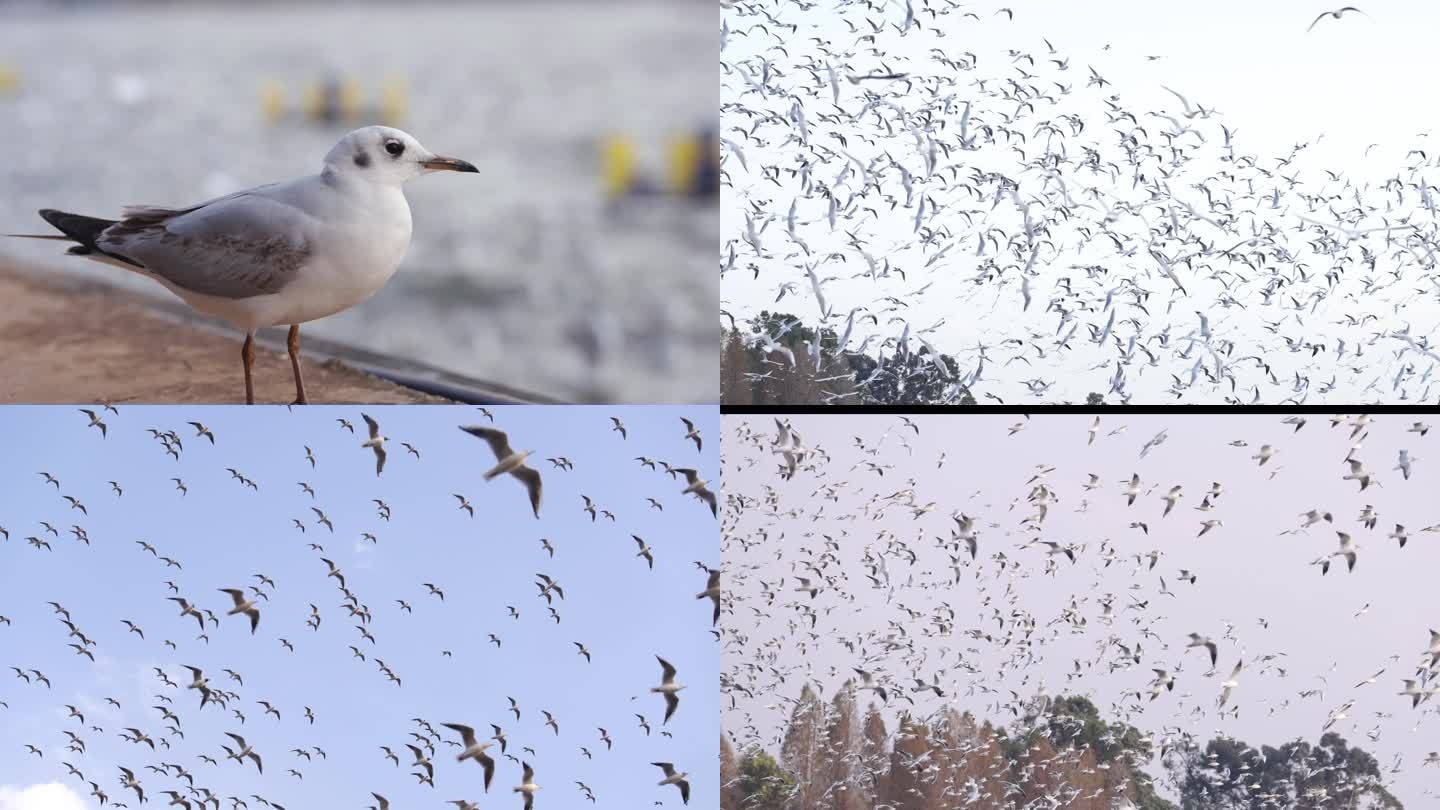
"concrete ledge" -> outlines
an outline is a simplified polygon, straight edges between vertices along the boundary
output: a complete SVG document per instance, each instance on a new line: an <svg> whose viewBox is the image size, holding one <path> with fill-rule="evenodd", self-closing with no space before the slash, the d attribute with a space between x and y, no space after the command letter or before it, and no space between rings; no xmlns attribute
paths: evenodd
<svg viewBox="0 0 1440 810"><path fill-rule="evenodd" d="M241 404L245 400L239 349L244 336L218 322L199 316L177 301L160 301L96 281L21 267L0 260L0 403L162 403ZM551 402L539 396L303 335L302 366L311 403L419 404L458 401L485 404ZM254 379L257 403L289 404L295 396L283 328L258 334Z"/></svg>

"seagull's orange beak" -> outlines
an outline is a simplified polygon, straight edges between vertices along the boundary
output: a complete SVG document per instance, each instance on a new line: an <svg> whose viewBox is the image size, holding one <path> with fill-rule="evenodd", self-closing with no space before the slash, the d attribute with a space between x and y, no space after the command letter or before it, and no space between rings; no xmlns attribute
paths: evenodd
<svg viewBox="0 0 1440 810"><path fill-rule="evenodd" d="M436 156L419 162L424 168L434 171L452 171L478 173L478 168L466 161L455 158L440 156Z"/></svg>

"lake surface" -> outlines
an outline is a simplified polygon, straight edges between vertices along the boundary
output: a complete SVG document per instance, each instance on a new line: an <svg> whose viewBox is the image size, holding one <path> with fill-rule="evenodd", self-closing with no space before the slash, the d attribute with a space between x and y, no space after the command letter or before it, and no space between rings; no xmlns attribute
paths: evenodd
<svg viewBox="0 0 1440 810"><path fill-rule="evenodd" d="M46 206L112 218L126 204L185 205L254 185L316 172L327 149L347 130L376 121L382 86L403 82L406 110L398 124L434 151L474 161L480 175L434 175L406 186L415 220L413 242L398 276L368 303L306 327L307 332L561 398L591 401L713 401L716 395L717 213L714 203L655 199L617 209L607 206L600 180L599 143L608 132L631 136L642 171L662 173L668 140L714 123L717 108L715 8L712 3L513 3L476 5L266 6L246 10L206 6L82 7L70 10L0 9L0 68L19 72L18 89L0 98L0 232L45 232L34 210ZM289 110L327 75L355 83L365 112L354 122L317 123L294 114L272 123L261 101L267 87L281 87ZM0 253L168 296L157 284L105 266L65 257L58 244L6 239Z"/></svg>

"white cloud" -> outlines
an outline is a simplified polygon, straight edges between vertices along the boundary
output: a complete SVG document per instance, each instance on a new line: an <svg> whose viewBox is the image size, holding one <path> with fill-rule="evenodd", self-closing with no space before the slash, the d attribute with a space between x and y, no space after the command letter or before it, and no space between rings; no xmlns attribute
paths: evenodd
<svg viewBox="0 0 1440 810"><path fill-rule="evenodd" d="M86 805L80 794L65 785L58 783L48 783L19 788L8 786L0 786L0 810L85 810Z"/></svg>

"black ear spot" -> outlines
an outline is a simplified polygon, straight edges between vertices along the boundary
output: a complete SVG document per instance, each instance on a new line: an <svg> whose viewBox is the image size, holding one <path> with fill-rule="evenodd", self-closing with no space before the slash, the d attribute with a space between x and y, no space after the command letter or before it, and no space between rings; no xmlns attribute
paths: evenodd
<svg viewBox="0 0 1440 810"><path fill-rule="evenodd" d="M353 159L355 164L359 167L364 168L369 166L371 161L371 160L367 152L361 151L355 154Z"/></svg>

